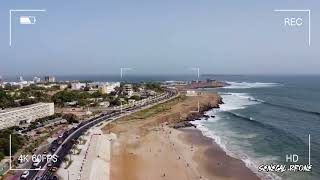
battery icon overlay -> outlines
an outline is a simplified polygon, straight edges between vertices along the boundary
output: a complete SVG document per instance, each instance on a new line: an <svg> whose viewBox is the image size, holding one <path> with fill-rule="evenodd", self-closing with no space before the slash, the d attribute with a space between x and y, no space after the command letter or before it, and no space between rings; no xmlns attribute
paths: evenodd
<svg viewBox="0 0 320 180"><path fill-rule="evenodd" d="M36 23L36 19L35 16L21 16L20 19L20 24L28 24L26 25L31 24L35 24Z"/></svg>

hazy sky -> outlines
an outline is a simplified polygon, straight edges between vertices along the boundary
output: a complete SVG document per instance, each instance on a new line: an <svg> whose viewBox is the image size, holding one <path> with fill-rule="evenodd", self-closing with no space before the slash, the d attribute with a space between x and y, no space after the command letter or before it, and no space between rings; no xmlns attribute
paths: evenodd
<svg viewBox="0 0 320 180"><path fill-rule="evenodd" d="M160 0L32 0L25 1L17 0L0 0L0 75L79 74L110 74L119 73L121 67L131 67L135 73L151 73L155 74L170 73L189 73L191 67L199 67L201 73L227 74L320 74L320 44L320 0L313 0L267 0L263 1L251 0ZM288 13L276 13L273 9L311 9L311 48L307 45L308 33L307 13L302 12ZM12 47L9 47L9 9L46 9L46 13L14 13L12 17ZM303 17L304 23L302 27L283 27L283 21L284 17ZM24 15L36 16L37 20L36 25L19 25L19 17Z"/></svg>

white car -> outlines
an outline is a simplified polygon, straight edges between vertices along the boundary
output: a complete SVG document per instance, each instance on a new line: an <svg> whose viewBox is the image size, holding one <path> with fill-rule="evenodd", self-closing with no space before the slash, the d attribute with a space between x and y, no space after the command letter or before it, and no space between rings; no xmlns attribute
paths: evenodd
<svg viewBox="0 0 320 180"><path fill-rule="evenodd" d="M24 171L21 176L21 178L26 179L28 177L29 173L29 171Z"/></svg>
<svg viewBox="0 0 320 180"><path fill-rule="evenodd" d="M39 168L40 166L41 160L39 158L37 161L33 163L33 166Z"/></svg>

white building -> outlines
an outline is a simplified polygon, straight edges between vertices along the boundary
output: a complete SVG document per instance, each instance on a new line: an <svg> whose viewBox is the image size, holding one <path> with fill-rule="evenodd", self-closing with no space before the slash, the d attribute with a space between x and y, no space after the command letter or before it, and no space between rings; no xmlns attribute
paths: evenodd
<svg viewBox="0 0 320 180"><path fill-rule="evenodd" d="M54 113L54 103L37 103L31 105L15 108L6 109L1 111L0 112L0 129L2 129L14 126L19 126L19 124L24 123L29 123L39 118L41 118L55 114Z"/></svg>
<svg viewBox="0 0 320 180"><path fill-rule="evenodd" d="M69 87L68 86L67 84L60 84L59 87L62 91L63 90Z"/></svg>
<svg viewBox="0 0 320 180"><path fill-rule="evenodd" d="M55 77L53 76L45 76L45 81L50 83L55 82Z"/></svg>
<svg viewBox="0 0 320 180"><path fill-rule="evenodd" d="M132 84L125 84L123 87L123 92L129 97L131 97L133 95L133 91Z"/></svg>
<svg viewBox="0 0 320 180"><path fill-rule="evenodd" d="M33 79L34 83L40 83L41 81L42 80L38 77L34 77Z"/></svg>
<svg viewBox="0 0 320 180"><path fill-rule="evenodd" d="M197 96L198 94L196 91L192 90L187 90L186 92L186 96Z"/></svg>
<svg viewBox="0 0 320 180"><path fill-rule="evenodd" d="M87 86L86 85L85 83L75 82L77 83L71 83L71 89L74 90L79 90Z"/></svg>
<svg viewBox="0 0 320 180"><path fill-rule="evenodd" d="M103 94L109 94L114 91L115 91L116 86L117 87L120 87L120 83L119 82L117 83L107 83L103 85L99 86L99 91Z"/></svg>

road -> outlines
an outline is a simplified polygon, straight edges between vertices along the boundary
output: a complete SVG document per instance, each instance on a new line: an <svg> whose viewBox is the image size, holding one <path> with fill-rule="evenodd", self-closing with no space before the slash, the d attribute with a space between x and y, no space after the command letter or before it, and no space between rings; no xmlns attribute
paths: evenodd
<svg viewBox="0 0 320 180"><path fill-rule="evenodd" d="M36 180L54 180L59 178L55 174L56 168L59 168L62 162L65 157L69 152L76 141L80 136L90 128L104 121L112 121L122 117L151 107L157 104L165 102L178 96L177 92L171 90L167 90L162 96L151 99L143 105L141 103L140 105L128 108L121 111L116 111L109 113L102 113L101 116L79 123L77 126L72 128L67 131L65 131L61 137L59 137L54 141L51 144L48 151L54 155L58 156L58 160L54 162L51 160L45 160L40 163L40 166L45 170L37 170L36 167L29 167L35 170L30 170L27 178L21 178L19 179Z"/></svg>

